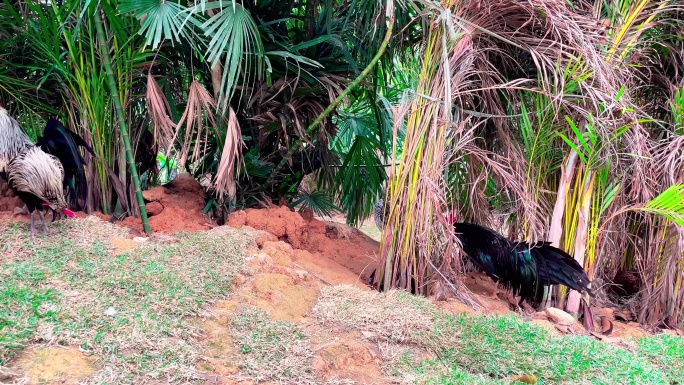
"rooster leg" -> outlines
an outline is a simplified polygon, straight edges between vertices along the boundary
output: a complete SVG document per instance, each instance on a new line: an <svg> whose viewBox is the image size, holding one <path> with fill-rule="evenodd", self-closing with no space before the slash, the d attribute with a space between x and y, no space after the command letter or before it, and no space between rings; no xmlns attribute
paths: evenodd
<svg viewBox="0 0 684 385"><path fill-rule="evenodd" d="M12 218L16 217L17 215L28 214L29 214L28 209L26 205L25 204L22 208L16 207L15 207L13 211Z"/></svg>
<svg viewBox="0 0 684 385"><path fill-rule="evenodd" d="M35 238L35 218L34 220L35 209L34 211L30 213L30 236L31 238Z"/></svg>
<svg viewBox="0 0 684 385"><path fill-rule="evenodd" d="M43 226L44 232L47 234L51 234L51 232L47 225L43 211L42 210L38 212Z"/></svg>

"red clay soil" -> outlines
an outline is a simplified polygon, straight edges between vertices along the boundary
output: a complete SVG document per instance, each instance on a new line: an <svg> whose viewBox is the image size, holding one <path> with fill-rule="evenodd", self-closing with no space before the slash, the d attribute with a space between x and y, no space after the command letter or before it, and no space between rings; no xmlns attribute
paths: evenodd
<svg viewBox="0 0 684 385"><path fill-rule="evenodd" d="M204 197L204 191L200 184L189 174L183 173L166 186L158 186L143 192L143 196L146 202L146 209L148 213L151 231L171 234L182 230L191 232L212 229L215 225L204 211L205 204ZM118 224L142 232L143 228L139 218L129 217Z"/></svg>
<svg viewBox="0 0 684 385"><path fill-rule="evenodd" d="M227 225L238 228L245 225L258 230L263 230L273 235L276 240L284 241L295 249L293 260L311 270L322 274L325 270L339 272L329 277L333 284L348 281L351 276L343 270L335 269L336 265L340 265L346 268L356 277L366 281L375 264L375 255L379 247L379 243L358 230L334 223L326 223L305 214L304 216L292 211L285 206L275 208L263 209L249 209L232 213L228 218Z"/></svg>
<svg viewBox="0 0 684 385"><path fill-rule="evenodd" d="M13 193L7 184L0 180L0 213L4 214L7 212L12 213L15 207L22 207L23 203L18 197L14 197Z"/></svg>

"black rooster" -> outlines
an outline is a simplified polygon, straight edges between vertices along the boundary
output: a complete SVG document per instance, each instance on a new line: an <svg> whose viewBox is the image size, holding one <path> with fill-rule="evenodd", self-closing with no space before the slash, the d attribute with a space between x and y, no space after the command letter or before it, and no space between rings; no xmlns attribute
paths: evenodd
<svg viewBox="0 0 684 385"><path fill-rule="evenodd" d="M531 245L525 241L513 242L494 231L478 225L466 223L454 223L453 217L448 216L447 221L453 223L455 234L461 243L463 251L476 266L483 271L495 282L500 284L506 289L511 289L514 296L520 296L520 305L525 301L535 307L542 302L545 286L561 284L580 292L586 292L591 295L589 287L590 282L584 270L574 258L562 250L552 246L547 242L537 242ZM381 198L375 206L375 216L376 224L380 229L386 223L388 212L388 206ZM377 285L374 271L371 275L371 284Z"/></svg>
<svg viewBox="0 0 684 385"><path fill-rule="evenodd" d="M537 242L531 245L523 241L515 242L511 241L494 231L478 225L466 223L455 223L454 228L456 235L462 244L463 250L474 264L482 270L494 281L501 284L504 288L512 290L514 296L520 296L520 305L524 300L536 307L543 299L544 287L559 284L564 285L579 292L592 293L588 287L590 282L582 266L571 256L562 250L552 246L547 242Z"/></svg>

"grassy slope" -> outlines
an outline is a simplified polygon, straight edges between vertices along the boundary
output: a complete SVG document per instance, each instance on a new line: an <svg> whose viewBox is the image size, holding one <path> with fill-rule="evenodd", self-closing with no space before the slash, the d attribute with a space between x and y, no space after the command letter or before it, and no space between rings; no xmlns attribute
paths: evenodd
<svg viewBox="0 0 684 385"><path fill-rule="evenodd" d="M251 240L239 231L179 235L176 242L150 241L143 247L113 258L109 238L114 235L126 236L120 228L92 219L55 223L58 235L33 242L26 241L26 226L0 224L0 360L0 367L13 357L26 343L45 342L76 346L101 358L99 370L92 383L136 383L149 378L169 379L174 382L200 380L194 365L202 350L195 338L201 331L186 315L208 315L202 312L212 300L227 296L235 272L240 268L245 248ZM623 350L586 337L559 337L514 317L473 317L444 315L427 301L401 293L378 294L344 286L324 288L313 313L321 325L333 324L366 333L382 345L396 345L405 353L386 357L385 374L403 382L437 384L471 383L476 384L508 383L517 375L532 374L542 383L672 384L684 377L684 339L665 336L642 338ZM316 378L309 363L314 353L304 329L289 323L271 321L265 313L248 307L235 314L229 326L240 356L241 377L264 380L285 380L294 383L314 383ZM416 350L430 352L433 358L426 359L414 354ZM111 307L117 314L105 315Z"/></svg>
<svg viewBox="0 0 684 385"><path fill-rule="evenodd" d="M414 360L408 347L402 358L386 369L400 377L417 378L416 382L432 384L455 384L460 383L491 384L508 383L517 376L534 375L540 383L645 384L674 384L684 378L684 339L678 337L658 336L639 339L630 349L620 349L586 336L555 336L545 329L523 321L516 316L451 316L440 312L427 301L404 294L367 293L351 287L333 287L324 289L317 305L319 320L324 323L341 323L348 327L361 331L370 330L378 335L378 340L390 342L400 340L414 347L432 352L436 359ZM425 314L431 314L431 325L426 327Z"/></svg>
<svg viewBox="0 0 684 385"><path fill-rule="evenodd" d="M177 380L190 379L197 373L193 366L202 349L190 338L202 332L184 316L195 315L212 300L227 296L235 272L242 262L244 248L250 240L238 232L212 236L204 234L179 235L178 239L169 243L151 242L131 252L112 258L107 239L123 230L93 219L64 222L54 226L60 235L50 238L42 238L35 243L25 240L25 226L0 225L0 244L7 259L0 266L0 327L0 365L8 360L30 339L75 346L101 357L101 369L94 383L136 383L142 376L163 377Z"/></svg>

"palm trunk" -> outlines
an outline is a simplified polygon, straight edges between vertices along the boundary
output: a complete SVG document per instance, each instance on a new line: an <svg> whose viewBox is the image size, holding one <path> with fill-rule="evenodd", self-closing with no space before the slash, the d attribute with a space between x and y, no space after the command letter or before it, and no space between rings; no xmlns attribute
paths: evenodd
<svg viewBox="0 0 684 385"><path fill-rule="evenodd" d="M548 240L555 247L560 248L560 242L563 232L563 219L569 187L574 175L575 167L578 156L576 151L572 150L567 159L564 167L562 171L557 193L556 200L550 225ZM548 308L550 305L550 300L552 287L548 287L545 291L542 303L542 308Z"/></svg>
<svg viewBox="0 0 684 385"><path fill-rule="evenodd" d="M150 235L150 229L148 219L140 186L140 182L133 155L128 134L128 130L125 119L111 63L111 58L109 54L109 49L105 35L99 7L95 6L95 11L93 17L94 22L101 54L107 77L107 81L116 110L120 133L124 144L127 162L129 166L140 212L143 228L146 234Z"/></svg>
<svg viewBox="0 0 684 385"><path fill-rule="evenodd" d="M574 257L581 266L584 266L585 253L587 245L589 222L589 218L591 214L591 203L595 182L595 175L594 171L587 168L586 171L585 182L580 196L578 221L575 242L575 248ZM568 297L568 301L566 307L567 312L577 318L579 311L581 295L578 291L571 290Z"/></svg>

